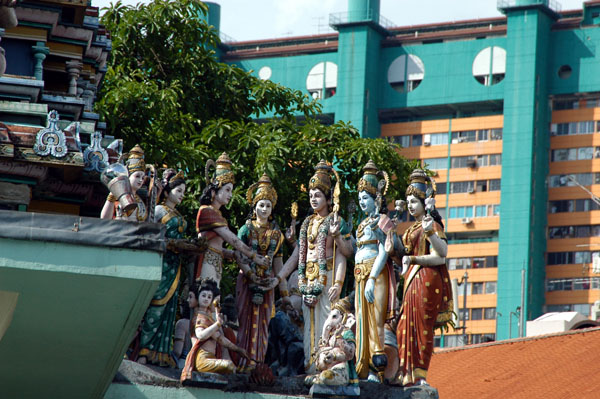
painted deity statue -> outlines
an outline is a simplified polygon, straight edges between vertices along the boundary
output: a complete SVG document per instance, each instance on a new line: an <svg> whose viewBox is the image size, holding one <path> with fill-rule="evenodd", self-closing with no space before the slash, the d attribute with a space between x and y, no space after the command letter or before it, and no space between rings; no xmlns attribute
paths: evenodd
<svg viewBox="0 0 600 399"><path fill-rule="evenodd" d="M172 342L178 303L178 295L182 272L180 255L169 248L163 257L162 278L142 321L141 325L139 362L144 363L148 362L162 366L176 367L176 363L171 356ZM164 172L162 184L163 188L160 200L160 204L156 206L155 214L157 219L166 226L166 238L173 239L182 239L187 224L182 215L176 210L176 206L180 204L184 196L186 187L184 176L182 172L177 173L172 169L168 169Z"/></svg>
<svg viewBox="0 0 600 399"><path fill-rule="evenodd" d="M227 354L226 350L236 352L244 357L248 357L247 351L237 346L224 335L222 327L224 322L224 316L219 312L218 303L220 292L215 281L211 280L203 280L198 290L197 299L198 305L190 321L190 329L193 325L192 348L186 358L186 362L181 375L181 381L192 379L193 371L223 374L230 374L235 372L236 366Z"/></svg>
<svg viewBox="0 0 600 399"><path fill-rule="evenodd" d="M253 208L252 216L238 232L238 237L255 252L270 261L266 266L260 265L246 258L238 258L238 262L241 269L237 279L236 290L236 305L238 313L239 327L237 338L237 345L245 349L253 360L261 363L265 360L268 344L268 325L273 313L274 301L274 287L279 285L280 295L289 302L289 294L284 283L291 270L289 266L284 272L282 258L282 245L285 237L272 217L272 211L277 202L277 194L269 177L265 174L247 190L247 201ZM246 359L240 359L239 368L243 370L252 369L255 365L250 364Z"/></svg>
<svg viewBox="0 0 600 399"><path fill-rule="evenodd" d="M391 220L387 217L384 196L389 184L388 174L383 171L379 171L374 162L370 160L363 168L364 174L358 182L358 194L359 206L366 216L364 220L358 226L356 234L356 247L354 276L355 280L355 307L357 322L357 372L360 378L367 378L371 381L383 382L383 372L387 364L387 357L384 350L385 338L385 321L393 317L395 290L395 277L392 262L388 258L388 254L385 250L385 244L388 232L393 230L394 226ZM378 175L383 175L384 179L379 182ZM377 370L377 375L372 371Z"/></svg>
<svg viewBox="0 0 600 399"><path fill-rule="evenodd" d="M265 256L259 255L245 244L233 233L229 230L227 220L221 215L220 207L228 204L231 198L235 181L232 169L232 163L227 154L223 153L216 161L208 160L206 167L206 177L208 184L204 190L200 199L201 206L197 213L196 226L199 238L205 239L208 243L208 247L205 253L198 255L195 277L196 282L202 279L212 279L220 285L224 258L235 260L235 251L223 249L223 242L227 242L244 255L253 260L256 264L267 267L269 263ZM208 171L213 165L216 170L214 176L210 177Z"/></svg>
<svg viewBox="0 0 600 399"><path fill-rule="evenodd" d="M358 386L358 377L356 373L354 362L354 358L356 346L354 335L352 329L355 323L355 319L352 310L352 306L347 299L342 299L335 302L327 319L324 325L322 335L319 341L319 347L315 357L318 374L309 376L305 379L306 383L311 385L315 384L335 386L350 385Z"/></svg>
<svg viewBox="0 0 600 399"><path fill-rule="evenodd" d="M315 372L314 358L319 340L325 321L331 310L331 303L339 298L344 281L346 270L346 260L353 252L352 246L349 240L348 230L343 220L337 215L337 203L332 212L331 174L336 174L331 166L322 159L315 167L316 172L309 182L309 201L314 213L305 219L301 227L299 238L299 245L294 251L288 262L293 263L298 262L298 285L303 298L304 338L305 370L310 373ZM333 196L339 198L339 178Z"/></svg>
<svg viewBox="0 0 600 399"><path fill-rule="evenodd" d="M402 242L404 249L402 259L403 273L405 278L402 301L397 329L398 349L400 360L398 382L405 386L425 384L428 370L434 347L434 328L452 324L452 294L449 276L445 261L447 250L447 242L443 228L443 222L435 207L435 182L421 170L417 169L410 176L410 184L406 191L408 212L417 220L403 233Z"/></svg>
<svg viewBox="0 0 600 399"><path fill-rule="evenodd" d="M143 222L148 220L148 210L146 204L137 193L144 183L145 177L146 165L144 159L144 153L142 149L139 145L135 145L129 152L126 164L129 176L129 181L137 207L130 212L123 211L116 197L111 192L108 196L102 209L100 217L104 219L116 219Z"/></svg>

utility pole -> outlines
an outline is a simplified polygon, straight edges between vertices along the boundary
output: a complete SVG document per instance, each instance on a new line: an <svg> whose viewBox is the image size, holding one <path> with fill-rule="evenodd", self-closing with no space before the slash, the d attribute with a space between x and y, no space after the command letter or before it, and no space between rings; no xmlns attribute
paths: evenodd
<svg viewBox="0 0 600 399"><path fill-rule="evenodd" d="M468 273L466 270L465 272L459 283L460 285L464 284L463 293L463 316L462 318L463 324L461 328L463 331L463 346L467 345L468 341L467 340L466 325L466 321L468 313L467 304L467 291Z"/></svg>
<svg viewBox="0 0 600 399"><path fill-rule="evenodd" d="M521 274L522 281L521 282L521 302L519 318L519 337L523 337L524 336L524 332L525 310L525 268L523 267Z"/></svg>

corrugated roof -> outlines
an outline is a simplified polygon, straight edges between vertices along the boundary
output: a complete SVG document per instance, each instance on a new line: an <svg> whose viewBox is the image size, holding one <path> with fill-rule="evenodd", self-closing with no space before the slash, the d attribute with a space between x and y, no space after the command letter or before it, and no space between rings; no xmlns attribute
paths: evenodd
<svg viewBox="0 0 600 399"><path fill-rule="evenodd" d="M600 328L587 329L491 343L443 350L434 353L428 375L428 382L438 389L440 398L480 399L557 398L600 398L600 367L597 362L600 357Z"/></svg>

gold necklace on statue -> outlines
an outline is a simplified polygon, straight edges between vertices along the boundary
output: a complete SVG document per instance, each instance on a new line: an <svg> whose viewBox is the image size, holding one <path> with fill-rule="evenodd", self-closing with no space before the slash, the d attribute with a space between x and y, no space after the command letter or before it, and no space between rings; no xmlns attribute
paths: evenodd
<svg viewBox="0 0 600 399"><path fill-rule="evenodd" d="M309 249L313 250L315 246L314 242L318 234L320 228L326 217L321 216L317 214L313 214L309 222L307 239L309 244ZM316 219L316 225L314 224Z"/></svg>

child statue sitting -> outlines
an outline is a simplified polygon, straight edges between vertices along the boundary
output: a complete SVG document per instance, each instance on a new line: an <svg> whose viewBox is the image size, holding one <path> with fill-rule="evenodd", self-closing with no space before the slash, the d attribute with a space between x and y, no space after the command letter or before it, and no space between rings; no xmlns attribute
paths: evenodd
<svg viewBox="0 0 600 399"><path fill-rule="evenodd" d="M358 380L353 359L356 347L355 340L352 328L355 323L355 319L352 310L352 304L345 298L336 302L333 306L324 325L322 336L319 342L319 346L315 357L318 374L306 377L305 383L308 385L317 385L340 386L352 385L358 387Z"/></svg>

